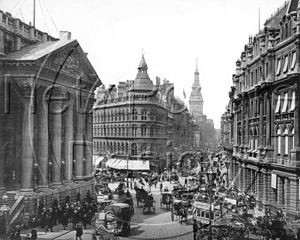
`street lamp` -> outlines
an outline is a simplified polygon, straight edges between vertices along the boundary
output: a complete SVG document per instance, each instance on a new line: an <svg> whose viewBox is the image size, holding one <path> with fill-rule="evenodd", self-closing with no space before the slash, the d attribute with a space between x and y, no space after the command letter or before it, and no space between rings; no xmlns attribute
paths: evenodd
<svg viewBox="0 0 300 240"><path fill-rule="evenodd" d="M61 162L61 172L62 184L64 180L64 170L65 162L63 159Z"/></svg>
<svg viewBox="0 0 300 240"><path fill-rule="evenodd" d="M229 175L228 177L229 172L228 174L229 170L230 162L227 157L225 163L224 161L227 171L227 188L229 185L229 181L228 183L229 179Z"/></svg>
<svg viewBox="0 0 300 240"><path fill-rule="evenodd" d="M34 187L36 191L37 185L38 176L37 172L38 168L38 164L36 163L34 163L33 167L34 169L33 174L34 172L34 177L33 182L34 180Z"/></svg>
<svg viewBox="0 0 300 240"><path fill-rule="evenodd" d="M48 178L49 186L52 182L52 165L53 165L51 161L49 161L48 164L48 172L49 176L48 174Z"/></svg>
<svg viewBox="0 0 300 240"><path fill-rule="evenodd" d="M130 156L128 153L127 160L127 178L126 187L129 188L128 175L128 166L130 158Z"/></svg>
<svg viewBox="0 0 300 240"><path fill-rule="evenodd" d="M209 212L209 235L208 240L212 240L212 189L214 181L216 177L216 173L214 172L210 169L208 169L206 173L208 182L209 199L209 205L210 203Z"/></svg>

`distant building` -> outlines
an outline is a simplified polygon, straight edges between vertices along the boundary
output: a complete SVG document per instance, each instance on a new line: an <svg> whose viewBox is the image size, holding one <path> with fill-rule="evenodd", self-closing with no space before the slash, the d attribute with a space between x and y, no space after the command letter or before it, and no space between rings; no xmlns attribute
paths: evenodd
<svg viewBox="0 0 300 240"><path fill-rule="evenodd" d="M300 25L300 0L289 0L282 6L265 22L264 27L253 37L249 37L249 41L245 46L236 64L236 72L233 76L233 86L230 92L230 102L227 112L222 116L223 128L223 135L226 131L225 124L229 128L233 143L232 163L231 170L236 179L234 183L240 190L248 193L253 192L257 200L258 206L262 208L269 206L273 213L284 206L291 220L299 207L299 181L300 175L298 170L300 165L299 102L300 51L299 47ZM231 140L229 139L224 137L223 140ZM228 146L225 141L223 146Z"/></svg>
<svg viewBox="0 0 300 240"><path fill-rule="evenodd" d="M203 114L203 105L204 103L201 91L201 87L200 83L198 67L198 60L196 63L196 68L194 74L194 83L193 81L192 89L189 101L190 113L193 117L195 119L196 127L195 125L194 137L194 141L193 146L197 149L207 147L215 144L217 140L216 137L213 120L209 119L207 119L207 116Z"/></svg>
<svg viewBox="0 0 300 240"><path fill-rule="evenodd" d="M80 46L77 40L71 39L71 33L62 31L60 39L54 38L17 19L12 17L11 14L0 11L0 75L1 79L0 96L1 100L0 113L0 197L7 191L10 207L15 206L13 214L20 214L23 206L29 215L38 215L43 206L48 207L61 203L85 199L93 194L93 182L83 182L84 178L92 174L92 117L91 110L94 102L93 91L101 83L86 54ZM83 184L74 184L74 180ZM14 215L9 219L17 219Z"/></svg>
<svg viewBox="0 0 300 240"><path fill-rule="evenodd" d="M112 85L105 89L103 84L97 91L97 99L94 108L94 123L93 128L94 134L94 156L103 156L98 161L102 160L105 156L111 160L105 164L112 168L121 170L127 170L127 161L128 159L128 170L149 170L150 166L154 170L160 170L166 167L166 145L168 138L166 132L168 113L168 105L159 88L160 84L158 78L155 86L150 79L147 72L148 68L143 55L138 68L138 72L135 80L128 80L125 82L119 82L117 87Z"/></svg>

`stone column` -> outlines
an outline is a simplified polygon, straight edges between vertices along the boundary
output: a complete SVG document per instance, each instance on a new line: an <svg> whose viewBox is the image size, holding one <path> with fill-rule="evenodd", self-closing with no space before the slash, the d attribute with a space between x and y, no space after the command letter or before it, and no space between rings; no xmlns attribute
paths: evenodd
<svg viewBox="0 0 300 240"><path fill-rule="evenodd" d="M51 120L51 142L52 146L51 150L52 170L52 185L54 188L62 185L61 172L61 147L62 139L61 135L62 129L62 113L60 112L62 108L62 104L61 101L54 100L56 101L50 101L51 112L50 110Z"/></svg>
<svg viewBox="0 0 300 240"><path fill-rule="evenodd" d="M76 131L75 135L74 152L75 153L74 158L76 160L75 171L75 178L78 180L82 180L83 178L83 144L84 120L84 113L82 113L78 112L77 114L76 112L76 125L75 127Z"/></svg>
<svg viewBox="0 0 300 240"><path fill-rule="evenodd" d="M300 97L299 88L295 83L295 104L296 106L294 112L294 148L290 151L291 155L291 165L296 167L300 165L299 163L300 155L300 126L299 122L300 122L299 114L300 108L299 110L300 102Z"/></svg>
<svg viewBox="0 0 300 240"><path fill-rule="evenodd" d="M49 154L48 156L49 151L48 146L49 148L49 138L48 117L48 102L42 99L42 101L38 103L38 112L39 116L38 121L38 153L37 160L39 168L38 171L38 190L43 190L47 189L49 185L48 182L48 164Z"/></svg>
<svg viewBox="0 0 300 240"><path fill-rule="evenodd" d="M33 102L33 97L31 97L27 95L28 105L27 103L25 108L24 106L23 117L23 122L22 145L22 176L21 187L20 191L23 192L33 192L33 160L34 144L33 146L34 138L34 114L32 114ZM33 88L30 89L33 95Z"/></svg>
<svg viewBox="0 0 300 240"><path fill-rule="evenodd" d="M263 117L263 110L264 98L261 94L259 98L259 107L260 105L259 110L259 138L258 142L259 140L258 146L259 144L258 148L259 152L258 159L262 159L263 158L262 153L264 149L263 148L263 135L264 137L263 130L263 124L264 126Z"/></svg>
<svg viewBox="0 0 300 240"><path fill-rule="evenodd" d="M70 183L73 178L73 158L74 160L73 153L73 145L74 141L73 136L73 130L74 126L73 119L74 109L74 105L69 105L67 110L64 114L64 122L65 120L64 127L65 127L64 132L64 140L65 144L64 155L65 166L64 167L65 177L65 181Z"/></svg>
<svg viewBox="0 0 300 240"><path fill-rule="evenodd" d="M282 205L283 203L283 191L282 178L277 175L277 197L276 201L277 199L277 204Z"/></svg>
<svg viewBox="0 0 300 240"><path fill-rule="evenodd" d="M290 197L289 195L290 201L290 209L293 209L294 211L298 208L300 207L299 202L299 179L297 177L293 176L294 177L289 177L290 181Z"/></svg>
<svg viewBox="0 0 300 240"><path fill-rule="evenodd" d="M86 116L86 129L85 134L86 138L85 148L86 146L85 153L85 157L86 161L85 164L86 164L85 168L86 172L86 176L91 176L92 172L92 167L93 163L92 159L93 155L93 141L92 128L92 124L93 124L92 120L93 115L89 113L88 113L84 116Z"/></svg>

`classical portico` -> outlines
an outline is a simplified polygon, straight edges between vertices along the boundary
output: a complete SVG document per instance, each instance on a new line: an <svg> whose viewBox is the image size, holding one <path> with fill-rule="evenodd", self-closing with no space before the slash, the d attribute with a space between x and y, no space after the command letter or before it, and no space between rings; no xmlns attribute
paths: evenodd
<svg viewBox="0 0 300 240"><path fill-rule="evenodd" d="M7 147L0 149L0 163L2 167L0 171L0 192L18 190L22 193L39 192L54 188L60 188L69 183L82 180L87 176L92 176L92 156L91 152L92 134L92 118L91 109L94 101L93 92L101 83L87 57L76 40L64 39L59 41L40 43L35 48L31 46L24 47L21 52L13 52L0 59L2 81L0 91L1 102L7 103L1 107L1 130L0 144ZM50 52L44 49L51 49Z"/></svg>

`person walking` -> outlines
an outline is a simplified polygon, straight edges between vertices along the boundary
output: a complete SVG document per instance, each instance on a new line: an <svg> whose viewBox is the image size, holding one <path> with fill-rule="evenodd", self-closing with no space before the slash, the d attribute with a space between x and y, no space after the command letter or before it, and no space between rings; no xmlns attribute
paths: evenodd
<svg viewBox="0 0 300 240"><path fill-rule="evenodd" d="M194 219L193 222L193 240L196 240L197 239L198 225L196 219Z"/></svg>
<svg viewBox="0 0 300 240"><path fill-rule="evenodd" d="M163 183L161 181L160 183L160 192L162 192L163 187Z"/></svg>
<svg viewBox="0 0 300 240"><path fill-rule="evenodd" d="M83 235L83 231L81 226L78 224L75 230L76 230L76 234L75 237L76 235L76 240L79 238L81 240L82 240L81 236Z"/></svg>

